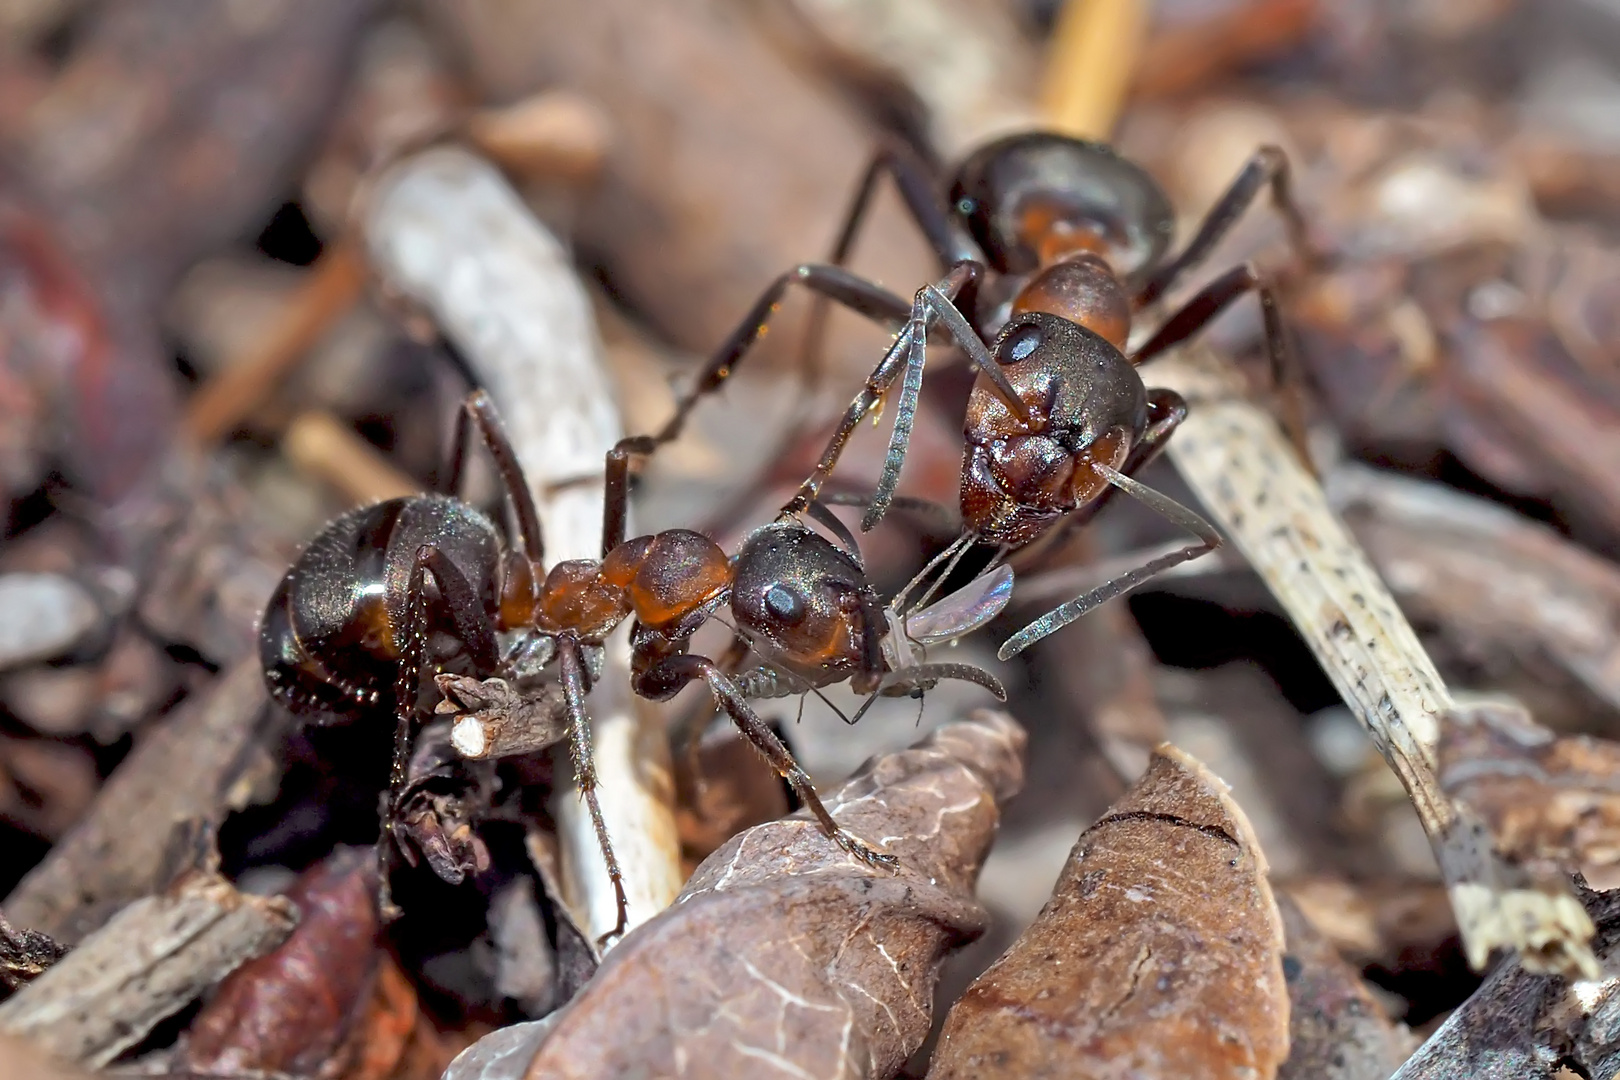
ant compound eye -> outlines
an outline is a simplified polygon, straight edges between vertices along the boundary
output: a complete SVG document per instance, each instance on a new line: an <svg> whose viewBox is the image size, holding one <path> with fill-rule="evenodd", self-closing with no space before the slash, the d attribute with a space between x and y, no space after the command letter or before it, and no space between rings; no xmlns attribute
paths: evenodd
<svg viewBox="0 0 1620 1080"><path fill-rule="evenodd" d="M1004 340L998 350L998 361L1003 364L1010 364L1020 362L1028 358L1042 344L1042 333L1039 327L1034 325L1026 325L1017 329Z"/></svg>
<svg viewBox="0 0 1620 1080"><path fill-rule="evenodd" d="M764 595L764 605L771 614L785 624L794 625L802 621L806 613L806 603L801 595L787 586L777 584L770 587Z"/></svg>

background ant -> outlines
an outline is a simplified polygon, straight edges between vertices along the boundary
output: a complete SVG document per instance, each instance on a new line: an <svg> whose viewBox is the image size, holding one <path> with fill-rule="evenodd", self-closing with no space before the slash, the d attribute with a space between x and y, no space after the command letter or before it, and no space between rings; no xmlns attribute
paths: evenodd
<svg viewBox="0 0 1620 1080"><path fill-rule="evenodd" d="M544 572L540 522L520 468L487 394L470 394L460 414L448 489L457 488L469 417L493 457L516 527L516 544L505 548L491 518L447 493L395 499L349 512L327 526L289 569L269 604L261 630L261 659L270 693L295 714L325 721L395 715L394 753L382 843L396 842L424 679L455 663L479 678L529 679L555 661L564 695L575 774L615 889L620 934L628 920L622 879L598 804L586 698L592 680L590 657L619 623L632 614L632 685L638 696L664 701L699 680L842 849L871 865L892 866L895 860L838 826L789 751L749 706L744 690L714 660L688 652L690 636L725 607L735 630L767 661L779 678L754 685L790 685L801 690L848 680L859 693L906 693L942 678L968 678L1005 697L994 677L962 664L889 666L882 648L890 622L857 557L794 520L777 521L750 534L733 558L702 534L680 528L625 540L629 461L656 448L659 438L626 438L608 454L602 559L564 561ZM998 612L1008 590L997 585L957 611L955 633L966 633ZM854 539L824 511L852 547Z"/></svg>
<svg viewBox="0 0 1620 1080"><path fill-rule="evenodd" d="M1174 390L1146 387L1136 367L1191 338L1248 291L1259 298L1273 380L1296 391L1286 396L1285 423L1305 456L1294 374L1273 288L1251 262L1227 270L1179 308L1134 352L1126 354L1134 313L1162 298L1179 277L1206 258L1264 186L1282 215L1292 244L1307 262L1316 261L1290 190L1287 160L1279 148L1263 147L1254 154L1179 255L1167 260L1174 220L1168 200L1149 175L1105 145L1042 131L999 138L968 156L950 180L948 205L939 199L946 186L918 156L896 145L879 151L862 179L828 265L803 264L777 280L697 383L702 392L728 377L749 342L757 338L787 283L800 281L818 294L818 309L808 336L810 356L817 350L826 299L899 328L898 334L838 423L818 464L783 513L800 514L817 499L855 428L904 373L882 476L863 518L863 530L874 528L892 503L917 408L929 336L939 329L978 369L965 414L959 537L924 573L945 562L942 578L973 543L998 545L997 561L1035 541L1065 519L1077 525L1096 512L1112 489L1122 490L1199 538L1197 543L1155 558L1054 609L1008 639L997 653L1004 660L1161 571L1219 547L1221 536L1199 514L1132 478L1158 454L1186 414L1186 402ZM908 211L946 269L943 279L919 289L911 303L843 269L881 174L891 175ZM676 412L677 427L697 393Z"/></svg>

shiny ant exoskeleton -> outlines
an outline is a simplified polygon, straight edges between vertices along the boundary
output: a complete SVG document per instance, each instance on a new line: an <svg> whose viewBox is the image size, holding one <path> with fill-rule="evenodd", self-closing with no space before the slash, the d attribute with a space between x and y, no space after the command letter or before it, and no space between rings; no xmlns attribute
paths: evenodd
<svg viewBox="0 0 1620 1080"><path fill-rule="evenodd" d="M890 619L856 557L796 521L779 521L753 532L733 557L700 533L679 529L625 540L629 462L659 445L656 439L625 439L608 454L602 559L564 561L544 571L540 522L520 468L487 395L475 391L460 414L449 490L455 490L469 418L492 455L516 524L516 545L505 547L491 518L447 493L395 499L346 513L327 526L290 568L269 604L261 630L261 661L271 694L294 713L311 718L361 720L392 713L396 736L383 843L398 842L396 815L406 784L423 680L453 659L477 678L531 678L555 661L565 701L576 782L586 802L617 898L619 933L628 917L622 880L598 804L586 699L591 680L589 656L625 618L632 616L632 683L637 695L663 701L697 680L792 788L826 834L848 853L877 866L895 862L836 824L791 754L748 704L742 687L714 661L688 652L691 634L724 607L736 630L786 681L802 690L847 680L861 693L905 693L941 678L968 678L1001 693L993 677L962 665L889 665L883 654ZM1000 609L981 595L954 615L963 634Z"/></svg>
<svg viewBox="0 0 1620 1080"><path fill-rule="evenodd" d="M1159 453L1186 414L1186 403L1176 391L1146 388L1137 367L1192 337L1247 291L1259 296L1273 378L1280 383L1294 378L1274 291L1249 262L1220 275L1177 310L1133 353L1125 352L1135 313L1161 298L1185 271L1203 261L1264 186L1269 186L1296 250L1311 261L1303 219L1290 196L1287 158L1274 146L1259 149L1207 216L1187 248L1167 261L1174 219L1168 200L1148 174L1104 145L1039 131L1000 138L971 154L951 178L948 207L939 200L944 187L917 156L897 146L879 152L862 180L829 264L805 264L780 277L731 341L744 346L757 337L787 282L800 281L826 299L899 327L899 333L843 416L816 468L784 513L800 513L817 499L855 427L904 374L881 480L861 524L873 528L891 505L918 404L928 337L941 330L978 369L965 417L959 538L925 573L977 542L999 546L997 560L1047 534L1061 521L1082 522L1118 488L1198 537L1198 542L1147 562L1048 613L1008 639L997 653L1004 660L1151 576L1219 547L1222 538L1200 515L1132 478ZM941 281L919 289L911 303L842 269L881 174L890 173L909 212L947 270ZM730 374L743 349L719 353L699 386L713 386ZM1302 454L1304 440L1295 397L1288 397L1286 421ZM809 337L819 337L819 312Z"/></svg>

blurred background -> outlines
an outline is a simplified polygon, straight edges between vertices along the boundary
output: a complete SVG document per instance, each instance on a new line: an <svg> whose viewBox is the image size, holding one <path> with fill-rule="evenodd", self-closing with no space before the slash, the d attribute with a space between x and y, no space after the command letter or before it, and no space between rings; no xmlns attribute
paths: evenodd
<svg viewBox="0 0 1620 1080"><path fill-rule="evenodd" d="M0 896L10 891L86 811L103 781L158 720L252 648L255 621L282 570L326 520L349 506L430 483L446 458L453 411L473 380L465 360L367 263L357 217L381 168L424 147L455 140L492 160L564 245L587 294L626 432L649 432L775 274L829 252L862 169L885 137L947 164L992 136L1036 124L1039 76L1058 3L1033 0L0 0L0 480L8 506L0 579ZM1328 491L1455 687L1515 695L1558 732L1620 733L1620 228L1620 4L1596 0L1160 0L1151 4L1114 142L1166 187L1184 238L1259 144L1285 148L1313 239L1333 260L1307 275L1290 260L1280 222L1262 199L1189 287L1248 257L1274 270L1308 381L1313 448ZM1231 782L1283 887L1377 985L1393 1015L1424 1026L1472 991L1432 856L1404 793L1258 579L1225 552L1149 584L999 668L1031 737L1028 775L980 881L993 926L946 974L947 1001L1036 915L1077 834L1122 791L1152 744L1168 736ZM806 299L790 294L760 349L642 476L637 529L700 528L728 546L770 516L815 461L831 424L884 349L886 333L836 313L820 371L801 363ZM377 828L367 782L386 762L292 736L268 750L295 776L221 825L226 872L273 882ZM770 702L766 710L823 786L985 698L947 685L917 701L887 702L852 729L820 703ZM968 372L944 350L932 364L901 492L954 505ZM1042 567L991 639L1078 590L1060 571L1175 539L1154 516L1117 504ZM447 1016L511 1012L467 958L484 916L474 904L444 939L419 940L408 970ZM886 188L852 265L905 296L938 273L928 249ZM892 591L948 539L897 513L862 543L879 588ZM1258 370L1259 309L1240 302L1208 335L1244 371ZM864 425L838 475L851 491L875 482L887 431ZM1193 496L1162 461L1144 479L1188 502ZM993 665L993 647L967 641L950 657Z"/></svg>

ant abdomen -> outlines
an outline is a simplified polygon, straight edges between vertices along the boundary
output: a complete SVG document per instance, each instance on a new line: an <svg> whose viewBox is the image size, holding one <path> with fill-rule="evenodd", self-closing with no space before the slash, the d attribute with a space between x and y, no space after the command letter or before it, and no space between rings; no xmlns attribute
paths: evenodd
<svg viewBox="0 0 1620 1080"><path fill-rule="evenodd" d="M1004 137L981 148L963 161L951 188L951 201L993 267L1003 273L1026 274L1062 254L1053 245L1065 245L1070 250L1092 250L1103 257L1128 287L1134 288L1160 262L1172 239L1174 214L1166 195L1147 173L1105 145L1045 132L1030 132Z"/></svg>
<svg viewBox="0 0 1620 1080"><path fill-rule="evenodd" d="M458 500L432 495L389 500L348 512L325 526L288 570L268 606L260 632L260 653L267 684L276 700L294 712L319 721L355 718L391 702L400 656L397 629L405 624L411 573L418 549L425 545L435 547L474 589L486 611L494 613L499 544L495 526L487 516Z"/></svg>

